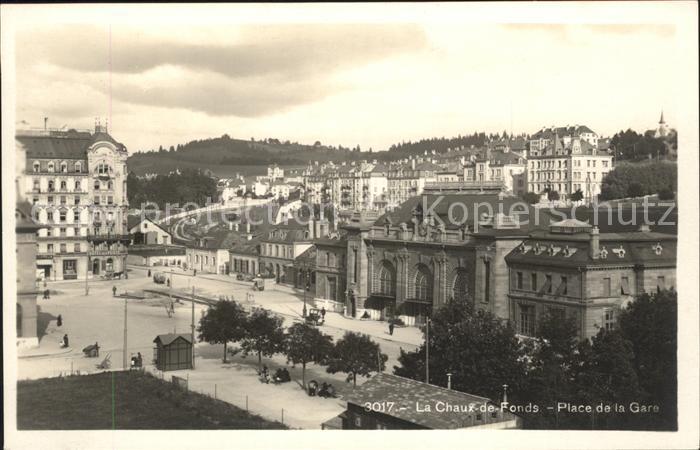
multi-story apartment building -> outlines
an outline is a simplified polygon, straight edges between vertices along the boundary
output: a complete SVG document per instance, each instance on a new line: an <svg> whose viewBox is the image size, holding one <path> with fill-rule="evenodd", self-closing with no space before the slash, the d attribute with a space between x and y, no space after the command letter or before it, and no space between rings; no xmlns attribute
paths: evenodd
<svg viewBox="0 0 700 450"><path fill-rule="evenodd" d="M426 183L437 181L437 173L442 168L430 160L417 159L413 158L409 163L400 163L391 167L387 173L387 209L395 208L410 198L421 194Z"/></svg>
<svg viewBox="0 0 700 450"><path fill-rule="evenodd" d="M473 182L477 185L488 185L491 183L498 183L502 185L502 191L516 195L520 195L527 192L527 160L520 154L508 151L493 151L487 150L483 157L478 157L464 165L463 170L462 179L466 182Z"/></svg>
<svg viewBox="0 0 700 450"><path fill-rule="evenodd" d="M551 136L546 138L542 135L538 141L532 140L528 160L528 172L527 179L529 191L539 193L549 190L558 192L561 199L566 200L571 194L581 190L584 201L589 202L596 198L600 191L603 178L607 173L613 169L613 157L606 152L599 152L596 145L590 144L590 140L597 142L597 137L585 139L575 135L562 137L555 131Z"/></svg>
<svg viewBox="0 0 700 450"><path fill-rule="evenodd" d="M582 339L594 336L600 328L614 328L621 309L638 294L675 287L677 235L642 230L636 232L614 233L600 233L597 227L572 219L550 224L549 229L538 230L505 257L509 271L509 306L511 319L520 335L534 336L540 320L547 315L573 319Z"/></svg>
<svg viewBox="0 0 700 450"><path fill-rule="evenodd" d="M35 220L42 226L37 235L38 244L37 265L45 279L65 280L124 272L129 238L127 227L127 148L109 135L105 127L96 124L95 131L18 131L16 140L26 151L25 189L31 201Z"/></svg>
<svg viewBox="0 0 700 450"><path fill-rule="evenodd" d="M558 127L552 126L548 128L544 127L532 135L530 139L529 146L530 153L541 151L552 145L554 141L561 140L564 146L569 146L571 141L576 137L596 148L598 147L599 135L585 125L573 125L575 126Z"/></svg>

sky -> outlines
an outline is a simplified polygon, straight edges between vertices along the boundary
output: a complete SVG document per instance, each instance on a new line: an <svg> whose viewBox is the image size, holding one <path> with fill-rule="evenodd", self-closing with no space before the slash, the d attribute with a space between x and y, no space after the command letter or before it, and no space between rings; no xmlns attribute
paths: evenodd
<svg viewBox="0 0 700 450"><path fill-rule="evenodd" d="M50 127L93 128L96 118L109 124L111 134L134 152L227 134L236 138L276 139L383 150L394 143L436 136L449 137L476 131L534 133L543 126L585 124L605 137L627 127L640 131L655 127L662 109L669 124L673 127L677 101L683 94L675 76L683 58L674 24L550 24L484 23L455 20L424 20L414 16L408 21L326 22L317 18L308 22L257 19L254 24L199 20L189 23L104 21L59 21L18 26L15 38L17 127L41 127L46 116Z"/></svg>

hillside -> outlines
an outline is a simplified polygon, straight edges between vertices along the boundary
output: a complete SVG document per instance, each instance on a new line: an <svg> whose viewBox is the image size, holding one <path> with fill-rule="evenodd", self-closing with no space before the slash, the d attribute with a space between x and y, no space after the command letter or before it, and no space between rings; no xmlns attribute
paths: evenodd
<svg viewBox="0 0 700 450"><path fill-rule="evenodd" d="M267 139L261 141L234 139L226 135L220 137L194 141L166 150L161 147L158 151L151 151L132 154L128 161L129 170L139 175L146 173L166 173L176 169L194 168L209 169L219 176L228 176L238 173L245 175L253 175L263 173L266 166L275 163L282 165L302 165L312 161L324 161L357 160L368 157L368 152L360 152L359 148L351 149L340 146L334 147L321 145L318 141L315 145L307 145L274 139Z"/></svg>

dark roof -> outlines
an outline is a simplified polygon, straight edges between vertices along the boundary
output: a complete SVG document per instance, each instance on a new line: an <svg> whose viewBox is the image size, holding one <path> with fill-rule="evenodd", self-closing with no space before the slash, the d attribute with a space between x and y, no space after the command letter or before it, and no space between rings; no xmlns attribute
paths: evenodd
<svg viewBox="0 0 700 450"><path fill-rule="evenodd" d="M447 229L457 229L464 228L465 224L480 234L526 236L533 230L539 227L546 227L553 220L551 213L543 208L539 210L525 204L520 198L488 193L482 194L424 194L410 198L394 210L383 215L373 224L377 226L382 226L388 221L396 226L402 222L411 226L415 210L422 210L424 204L441 219ZM508 229L489 229L481 224L474 215L489 212L519 213L524 223L517 227ZM454 204L459 204L465 206L453 207L450 215L450 207ZM538 220L534 221L535 215L539 216ZM440 223L436 219L436 224Z"/></svg>
<svg viewBox="0 0 700 450"><path fill-rule="evenodd" d="M306 242L311 240L308 234L308 228L299 224L291 224L287 225L277 226L270 229L267 234L263 235L260 240L263 242L276 242L283 243Z"/></svg>
<svg viewBox="0 0 700 450"><path fill-rule="evenodd" d="M171 256L186 255L186 250L184 246L154 244L155 245L129 245L128 253L144 257L157 256Z"/></svg>
<svg viewBox="0 0 700 450"><path fill-rule="evenodd" d="M253 256L257 256L260 254L259 243L257 240L253 239L251 240L242 240L234 243L232 247L229 249L229 253L237 254L241 254Z"/></svg>
<svg viewBox="0 0 700 450"><path fill-rule="evenodd" d="M602 254L597 258L593 258L590 253L591 239L590 233L582 232L571 234L553 233L541 230L535 233L512 251L506 257L507 263L533 264L566 267L637 265L676 265L676 236L668 234L651 232L605 233L599 234L599 248Z"/></svg>
<svg viewBox="0 0 700 450"><path fill-rule="evenodd" d="M367 403L375 402L382 399L390 400L394 403L393 407L382 413L396 418L431 429L453 429L464 428L472 425L469 415L465 413L427 413L419 411L416 407L416 401L429 403L442 402L454 405L467 405L471 404L480 405L493 403L487 398L469 394L386 373L379 373L350 393L345 399L349 403L363 407Z"/></svg>
<svg viewBox="0 0 700 450"><path fill-rule="evenodd" d="M97 132L94 134L87 132L79 132L74 130L70 130L66 132L51 132L45 135L37 135L23 134L19 131L15 139L26 147L26 157L29 159L52 158L61 159L85 159L87 156L87 150L93 144L100 141L106 141L112 143L121 151L126 151L125 146L117 141L107 133L103 132Z"/></svg>
<svg viewBox="0 0 700 450"><path fill-rule="evenodd" d="M171 333L169 334L165 334L159 335L154 339L154 343L160 341L161 344L165 346L173 343L176 339L181 338L187 342L191 344L192 342L191 335L187 334L175 334Z"/></svg>
<svg viewBox="0 0 700 450"><path fill-rule="evenodd" d="M306 250L296 257L294 261L295 264L306 264L315 266L316 262L316 253L317 251L315 246L312 246Z"/></svg>
<svg viewBox="0 0 700 450"><path fill-rule="evenodd" d="M69 137L43 136L17 136L16 140L20 142L26 149L26 157L29 159L52 158L61 159L87 159L87 150L91 143L91 136L87 133L80 133Z"/></svg>

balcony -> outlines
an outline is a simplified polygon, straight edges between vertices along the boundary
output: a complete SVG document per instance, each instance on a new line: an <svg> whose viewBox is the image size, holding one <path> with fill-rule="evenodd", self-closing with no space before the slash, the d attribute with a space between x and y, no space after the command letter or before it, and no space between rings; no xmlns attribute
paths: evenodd
<svg viewBox="0 0 700 450"><path fill-rule="evenodd" d="M457 191L483 191L488 190L492 191L497 190L504 190L505 188L503 181L497 180L493 181L452 181L430 182L426 182L424 186L424 192L431 191L443 192L444 191L452 192Z"/></svg>
<svg viewBox="0 0 700 450"><path fill-rule="evenodd" d="M86 237L89 242L96 242L94 241L103 242L130 242L130 234L100 233L96 234L90 234Z"/></svg>

